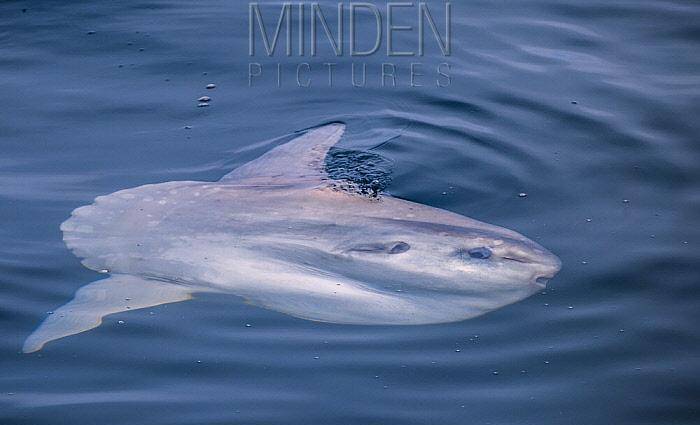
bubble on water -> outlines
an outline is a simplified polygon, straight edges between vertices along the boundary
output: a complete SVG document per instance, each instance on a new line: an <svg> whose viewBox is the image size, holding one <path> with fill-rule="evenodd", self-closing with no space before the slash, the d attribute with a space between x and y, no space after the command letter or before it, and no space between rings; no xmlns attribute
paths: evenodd
<svg viewBox="0 0 700 425"><path fill-rule="evenodd" d="M211 83L207 85L206 84L206 89L210 89L209 90L217 88L216 87L216 85L212 83Z"/></svg>
<svg viewBox="0 0 700 425"><path fill-rule="evenodd" d="M121 325L122 325L126 323L122 320L119 320L117 323Z"/></svg>
<svg viewBox="0 0 700 425"><path fill-rule="evenodd" d="M248 323L244 325L246 326L245 327L249 328L253 326L252 325Z"/></svg>
<svg viewBox="0 0 700 425"><path fill-rule="evenodd" d="M212 99L208 96L203 96L199 98L198 97L197 101L200 102L204 103L212 101L210 100Z"/></svg>
<svg viewBox="0 0 700 425"><path fill-rule="evenodd" d="M330 178L336 182L335 190L344 190L371 196L376 198L391 182L392 162L380 155L364 151L347 150L333 147L329 151L325 159L326 171Z"/></svg>
<svg viewBox="0 0 700 425"><path fill-rule="evenodd" d="M499 371L492 371L492 374L495 375L499 375Z"/></svg>
<svg viewBox="0 0 700 425"><path fill-rule="evenodd" d="M198 107L202 108L210 106L209 103L200 103L199 102Z"/></svg>
<svg viewBox="0 0 700 425"><path fill-rule="evenodd" d="M528 194L523 192L521 193L519 193L518 197L520 198L524 198L528 197Z"/></svg>

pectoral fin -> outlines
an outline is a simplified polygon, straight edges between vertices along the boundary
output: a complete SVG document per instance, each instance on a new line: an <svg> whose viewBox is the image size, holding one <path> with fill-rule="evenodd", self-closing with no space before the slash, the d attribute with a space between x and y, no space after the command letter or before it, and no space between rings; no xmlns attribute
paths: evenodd
<svg viewBox="0 0 700 425"><path fill-rule="evenodd" d="M41 324L26 340L23 347L23 352L28 353L38 351L48 342L95 328L101 324L102 318L110 314L187 300L191 298L191 289L175 284L127 275L114 275L106 279L97 281L81 288L77 291L73 300L60 307L44 320Z"/></svg>

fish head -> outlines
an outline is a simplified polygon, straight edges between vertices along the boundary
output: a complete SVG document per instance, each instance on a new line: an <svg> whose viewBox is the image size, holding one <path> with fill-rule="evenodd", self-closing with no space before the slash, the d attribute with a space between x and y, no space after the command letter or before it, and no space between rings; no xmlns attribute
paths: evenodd
<svg viewBox="0 0 700 425"><path fill-rule="evenodd" d="M556 256L535 242L511 230L477 222L472 226L448 225L430 222L382 219L384 226L374 226L371 234L357 234L355 242L347 245L343 252L355 260L381 267L385 276L401 276L405 280L409 279L416 282L421 282L425 288L463 292L472 292L476 289L501 290L511 289L520 291L524 288L535 291L546 287L547 282L555 276L561 267L561 261Z"/></svg>

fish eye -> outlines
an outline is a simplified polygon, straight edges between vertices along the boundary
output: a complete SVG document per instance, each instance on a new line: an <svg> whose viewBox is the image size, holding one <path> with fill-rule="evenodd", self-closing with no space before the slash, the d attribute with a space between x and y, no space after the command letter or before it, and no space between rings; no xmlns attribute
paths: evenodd
<svg viewBox="0 0 700 425"><path fill-rule="evenodd" d="M471 258L478 259L488 259L492 256L492 252L489 248L485 247L478 247L480 248L476 248L468 250L468 253Z"/></svg>
<svg viewBox="0 0 700 425"><path fill-rule="evenodd" d="M400 241L395 243L388 252L390 254L399 254L404 253L410 250L410 246L408 243L402 242Z"/></svg>

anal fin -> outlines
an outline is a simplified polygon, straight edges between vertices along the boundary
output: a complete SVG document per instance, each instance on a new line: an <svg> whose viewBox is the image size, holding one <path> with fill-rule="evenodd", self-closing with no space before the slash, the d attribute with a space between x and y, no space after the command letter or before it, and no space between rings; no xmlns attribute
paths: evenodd
<svg viewBox="0 0 700 425"><path fill-rule="evenodd" d="M27 338L23 346L23 353L30 353L42 349L45 344L54 340L86 331L98 327L102 322L102 318L108 315L129 310L140 309L158 305L183 301L191 298L191 289L175 284L128 275L113 275L108 278L91 283L79 289L71 301L57 309L41 323L39 327Z"/></svg>

